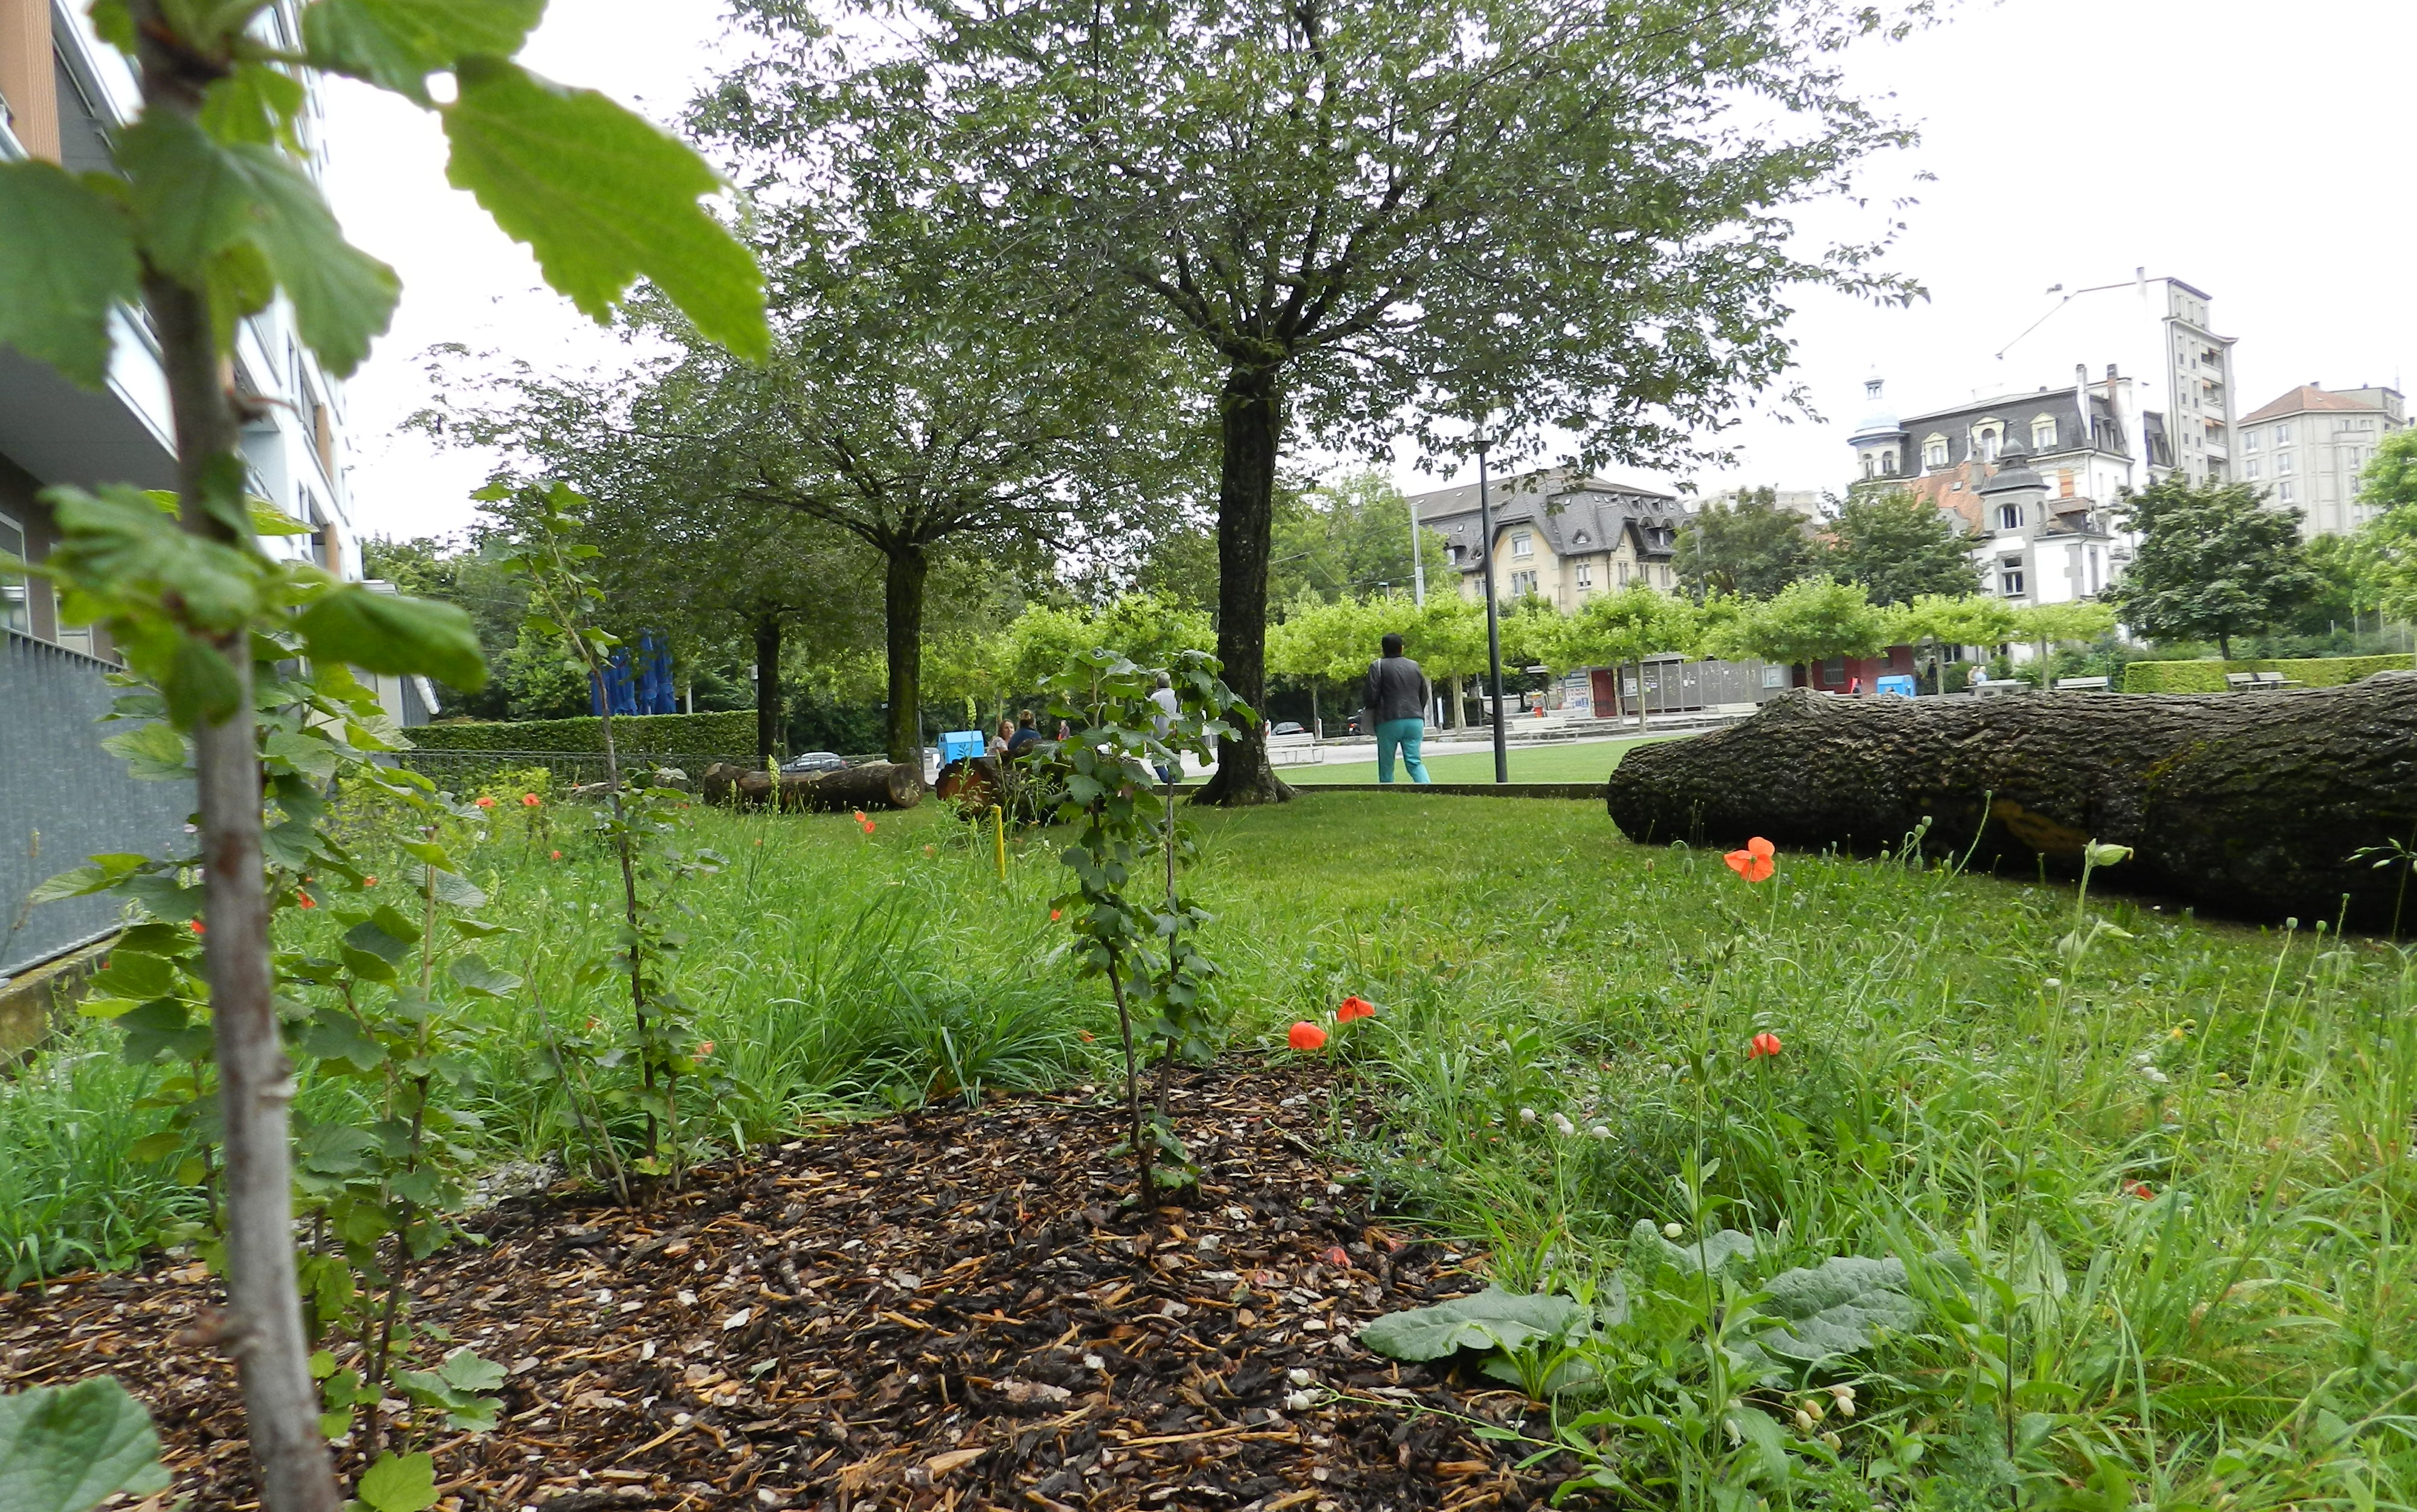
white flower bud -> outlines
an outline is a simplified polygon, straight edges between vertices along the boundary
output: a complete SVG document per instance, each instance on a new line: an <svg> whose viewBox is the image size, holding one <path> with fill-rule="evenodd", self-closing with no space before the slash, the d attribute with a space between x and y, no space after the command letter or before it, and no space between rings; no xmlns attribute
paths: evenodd
<svg viewBox="0 0 2417 1512"><path fill-rule="evenodd" d="M1672 1221L1665 1224L1662 1231L1665 1238L1671 1240L1676 1240L1683 1234L1684 1231L1683 1226L1678 1222Z"/></svg>
<svg viewBox="0 0 2417 1512"><path fill-rule="evenodd" d="M1312 1409L1316 1403L1317 1398L1315 1392L1307 1390L1300 1390L1289 1394L1285 1399L1286 1409L1293 1412L1302 1412Z"/></svg>
<svg viewBox="0 0 2417 1512"><path fill-rule="evenodd" d="M1537 1121L1538 1115L1535 1110L1531 1108L1524 1107L1519 1110L1519 1116L1522 1123L1528 1125L1534 1125Z"/></svg>
<svg viewBox="0 0 2417 1512"><path fill-rule="evenodd" d="M1564 1114L1557 1112L1553 1115L1553 1122L1558 1132L1564 1137L1573 1136L1576 1132L1576 1126Z"/></svg>
<svg viewBox="0 0 2417 1512"><path fill-rule="evenodd" d="M1297 1387L1305 1387L1311 1385L1315 1378L1307 1368L1294 1368L1288 1371L1287 1378L1291 1384Z"/></svg>
<svg viewBox="0 0 2417 1512"><path fill-rule="evenodd" d="M1589 1133L1592 1138L1603 1140L1608 1140L1611 1136L1611 1131L1606 1126L1599 1124L1592 1126Z"/></svg>

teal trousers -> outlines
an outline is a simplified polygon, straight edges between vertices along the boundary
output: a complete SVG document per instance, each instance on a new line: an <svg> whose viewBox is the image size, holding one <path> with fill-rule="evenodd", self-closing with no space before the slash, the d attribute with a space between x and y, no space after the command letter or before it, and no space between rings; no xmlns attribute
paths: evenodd
<svg viewBox="0 0 2417 1512"><path fill-rule="evenodd" d="M1423 719L1414 718L1379 722L1376 728L1379 783L1390 784L1394 780L1394 752L1398 746L1411 780L1423 785L1431 780L1421 757Z"/></svg>

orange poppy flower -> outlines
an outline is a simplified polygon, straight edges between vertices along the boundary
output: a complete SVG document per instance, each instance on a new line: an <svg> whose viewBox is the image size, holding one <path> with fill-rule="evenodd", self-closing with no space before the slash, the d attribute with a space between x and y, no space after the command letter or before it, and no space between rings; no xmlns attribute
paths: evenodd
<svg viewBox="0 0 2417 1512"><path fill-rule="evenodd" d="M1305 1021L1293 1023L1288 1034L1288 1043L1291 1049L1303 1052L1317 1051L1325 1045L1328 1036L1326 1031L1316 1024Z"/></svg>
<svg viewBox="0 0 2417 1512"><path fill-rule="evenodd" d="M526 808L535 808L540 806L541 801L536 794L524 794L520 801Z"/></svg>
<svg viewBox="0 0 2417 1512"><path fill-rule="evenodd" d="M1768 1056L1776 1057L1783 1049L1779 1036L1767 1031L1755 1035L1749 1044L1748 1059L1753 1060Z"/></svg>
<svg viewBox="0 0 2417 1512"><path fill-rule="evenodd" d="M1346 1023L1357 1020L1375 1016L1376 1010L1375 1005L1354 994L1346 997L1336 1008L1335 1016L1338 1021Z"/></svg>
<svg viewBox="0 0 2417 1512"><path fill-rule="evenodd" d="M315 908L315 901L306 893L296 893L297 903L301 908L308 909Z"/></svg>
<svg viewBox="0 0 2417 1512"><path fill-rule="evenodd" d="M495 800L491 796L482 795L474 800L477 807L482 809L492 809L495 805Z"/></svg>
<svg viewBox="0 0 2417 1512"><path fill-rule="evenodd" d="M1750 839L1745 848L1725 854L1724 859L1729 867L1749 883L1757 883L1770 878L1773 874L1775 847L1767 839L1756 837Z"/></svg>
<svg viewBox="0 0 2417 1512"><path fill-rule="evenodd" d="M192 933L198 937L205 935L206 931L206 927L203 921L196 919L190 922L190 928Z"/></svg>

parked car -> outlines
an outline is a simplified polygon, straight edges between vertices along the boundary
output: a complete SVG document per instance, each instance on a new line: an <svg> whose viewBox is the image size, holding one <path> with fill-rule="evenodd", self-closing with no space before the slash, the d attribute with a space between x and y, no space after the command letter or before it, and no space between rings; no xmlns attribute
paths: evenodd
<svg viewBox="0 0 2417 1512"><path fill-rule="evenodd" d="M1309 733L1304 726L1295 721L1281 721L1272 726L1269 733L1271 738L1289 735L1301 735Z"/></svg>
<svg viewBox="0 0 2417 1512"><path fill-rule="evenodd" d="M844 758L833 752L816 751L800 754L783 764L780 769L785 774L795 775L817 773L845 768L846 764Z"/></svg>

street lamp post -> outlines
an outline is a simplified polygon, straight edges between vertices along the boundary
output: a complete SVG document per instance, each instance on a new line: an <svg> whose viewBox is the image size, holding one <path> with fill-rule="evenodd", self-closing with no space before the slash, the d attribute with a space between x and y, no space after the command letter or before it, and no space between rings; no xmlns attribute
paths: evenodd
<svg viewBox="0 0 2417 1512"><path fill-rule="evenodd" d="M1487 446L1481 434L1476 449L1478 461L1483 583L1488 647L1495 777L1496 784L1507 784L1507 742L1503 716L1503 681L1495 566L1495 537L1490 505Z"/></svg>
<svg viewBox="0 0 2417 1512"><path fill-rule="evenodd" d="M1407 507L1410 517L1410 530L1413 552L1413 569L1414 606L1423 609L1425 589L1420 537L1421 530L1416 503L1409 500Z"/></svg>

